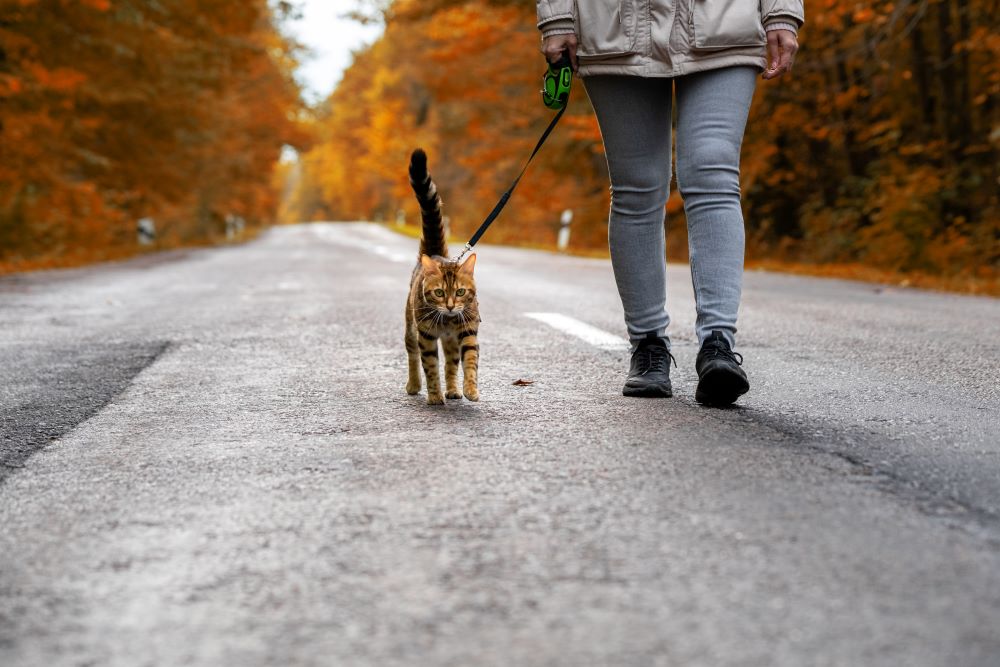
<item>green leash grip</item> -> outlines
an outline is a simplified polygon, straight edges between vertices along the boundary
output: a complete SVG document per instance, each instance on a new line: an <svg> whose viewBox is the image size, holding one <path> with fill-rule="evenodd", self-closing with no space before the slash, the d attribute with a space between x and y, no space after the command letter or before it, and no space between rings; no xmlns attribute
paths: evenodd
<svg viewBox="0 0 1000 667"><path fill-rule="evenodd" d="M543 88L541 92L544 105L550 109L557 110L564 108L568 101L573 75L572 65L568 53L564 51L558 61L554 63L549 63L546 71L543 76Z"/></svg>

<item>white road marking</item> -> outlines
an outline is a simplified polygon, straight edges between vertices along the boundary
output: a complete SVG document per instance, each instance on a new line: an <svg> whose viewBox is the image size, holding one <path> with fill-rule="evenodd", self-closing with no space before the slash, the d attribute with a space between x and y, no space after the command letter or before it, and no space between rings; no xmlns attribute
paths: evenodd
<svg viewBox="0 0 1000 667"><path fill-rule="evenodd" d="M618 352L630 349L630 344L627 340L581 321L559 313L523 313L526 316L544 323L558 330L576 337L597 348L608 351Z"/></svg>
<svg viewBox="0 0 1000 667"><path fill-rule="evenodd" d="M362 238L352 235L357 229L341 223L312 223L308 229L316 236L340 245L367 251L394 262L403 263L416 263L416 241L413 246L413 252L407 253L396 251L370 238ZM389 238L396 238L395 234L377 227L373 227L365 230L368 236L375 236L371 232L385 232Z"/></svg>
<svg viewBox="0 0 1000 667"><path fill-rule="evenodd" d="M380 245L377 245L369 248L372 252L389 260L395 262L404 263L411 262L415 263L415 252L409 254L397 252Z"/></svg>

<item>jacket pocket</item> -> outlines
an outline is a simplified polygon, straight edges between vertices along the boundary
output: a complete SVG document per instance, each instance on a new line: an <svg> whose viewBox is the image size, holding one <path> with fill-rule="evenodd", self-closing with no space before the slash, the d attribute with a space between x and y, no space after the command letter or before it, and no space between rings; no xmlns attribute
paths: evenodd
<svg viewBox="0 0 1000 667"><path fill-rule="evenodd" d="M575 17L579 39L577 55L584 58L589 57L624 55L635 52L636 26L636 12L633 0L577 0L574 4L576 16Z"/></svg>
<svg viewBox="0 0 1000 667"><path fill-rule="evenodd" d="M692 4L691 22L694 48L704 50L762 46L766 44L766 36L760 16L759 0L690 0Z"/></svg>

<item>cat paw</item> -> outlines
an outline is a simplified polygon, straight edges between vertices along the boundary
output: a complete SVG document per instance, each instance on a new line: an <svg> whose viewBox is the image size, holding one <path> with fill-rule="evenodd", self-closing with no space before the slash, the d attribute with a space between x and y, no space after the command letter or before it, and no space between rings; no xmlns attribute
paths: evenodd
<svg viewBox="0 0 1000 667"><path fill-rule="evenodd" d="M466 387L464 393L465 398L470 401L478 401L480 397L478 389L474 387Z"/></svg>
<svg viewBox="0 0 1000 667"><path fill-rule="evenodd" d="M445 395L447 399L461 399L463 394L456 389L449 389Z"/></svg>
<svg viewBox="0 0 1000 667"><path fill-rule="evenodd" d="M413 384L409 383L406 386L405 390L408 395L415 395L419 392L421 387L420 383Z"/></svg>
<svg viewBox="0 0 1000 667"><path fill-rule="evenodd" d="M444 397L439 393L435 394L428 394L427 401L427 405L440 405L444 403Z"/></svg>

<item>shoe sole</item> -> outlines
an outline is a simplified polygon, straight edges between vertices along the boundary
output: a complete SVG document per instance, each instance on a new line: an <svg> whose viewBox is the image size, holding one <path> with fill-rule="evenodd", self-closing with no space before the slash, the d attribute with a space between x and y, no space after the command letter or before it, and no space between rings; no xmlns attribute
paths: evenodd
<svg viewBox="0 0 1000 667"><path fill-rule="evenodd" d="M702 404L716 406L725 406L733 404L739 397L749 391L749 384L747 380L737 374L720 368L706 373L699 381L695 395L696 401Z"/></svg>
<svg viewBox="0 0 1000 667"><path fill-rule="evenodd" d="M623 389L623 396L632 397L655 398L669 398L673 396L671 385L655 384L649 384L637 387L626 385Z"/></svg>

